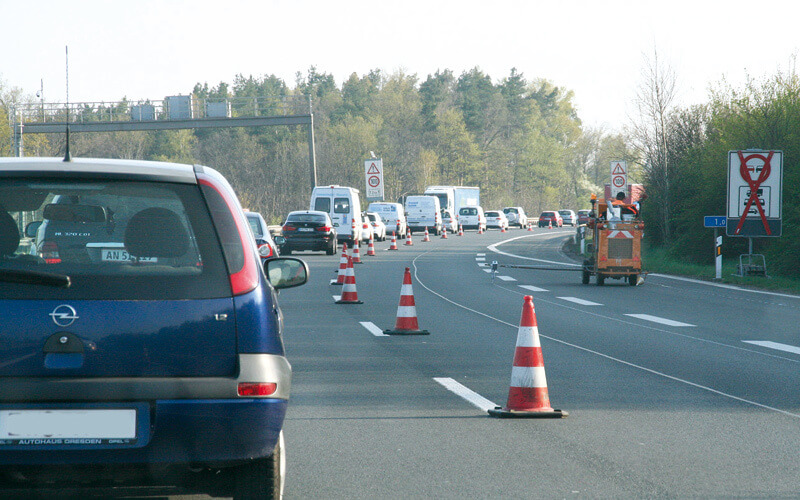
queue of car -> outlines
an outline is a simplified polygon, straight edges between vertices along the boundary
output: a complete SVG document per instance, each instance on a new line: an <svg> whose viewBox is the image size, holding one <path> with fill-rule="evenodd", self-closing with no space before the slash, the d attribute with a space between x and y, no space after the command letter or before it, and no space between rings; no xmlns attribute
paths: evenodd
<svg viewBox="0 0 800 500"><path fill-rule="evenodd" d="M501 211L492 210L485 212L487 230L489 228L494 228L502 230L508 229L509 224L505 214Z"/></svg>

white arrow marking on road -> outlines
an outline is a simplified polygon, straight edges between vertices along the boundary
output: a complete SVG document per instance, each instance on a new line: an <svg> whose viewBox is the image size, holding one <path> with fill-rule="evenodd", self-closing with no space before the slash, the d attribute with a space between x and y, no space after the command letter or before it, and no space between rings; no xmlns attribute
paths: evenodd
<svg viewBox="0 0 800 500"><path fill-rule="evenodd" d="M380 336L387 337L390 335L385 335L381 329L371 322L359 322L362 326L375 336L382 337Z"/></svg>
<svg viewBox="0 0 800 500"><path fill-rule="evenodd" d="M499 406L451 378L434 378L435 381L443 386L450 391L461 397L475 406L484 411L495 408Z"/></svg>
<svg viewBox="0 0 800 500"><path fill-rule="evenodd" d="M789 352L796 354L800 354L800 347L768 341L750 341L746 340L742 342L757 345L768 348Z"/></svg>
<svg viewBox="0 0 800 500"><path fill-rule="evenodd" d="M509 276L503 276L501 275L496 277L499 279L505 281L518 281L514 278Z"/></svg>
<svg viewBox="0 0 800 500"><path fill-rule="evenodd" d="M680 322L668 319L650 315L646 314L624 314L627 316L662 324L670 326L683 327L693 327L697 325L694 325Z"/></svg>
<svg viewBox="0 0 800 500"><path fill-rule="evenodd" d="M575 303L577 304L589 306L601 306L602 304L582 299L575 297L557 297L557 298Z"/></svg>
<svg viewBox="0 0 800 500"><path fill-rule="evenodd" d="M533 292L546 292L549 290L530 285L519 285L519 287Z"/></svg>

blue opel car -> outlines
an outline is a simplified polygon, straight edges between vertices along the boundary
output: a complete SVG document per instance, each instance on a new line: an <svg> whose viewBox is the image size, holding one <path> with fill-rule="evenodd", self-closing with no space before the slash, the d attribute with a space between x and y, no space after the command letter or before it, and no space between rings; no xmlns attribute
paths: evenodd
<svg viewBox="0 0 800 500"><path fill-rule="evenodd" d="M281 332L283 322L275 290L305 284L309 270L300 259L276 258L262 264L246 218L230 184L213 168L156 162L93 159L5 158L0 159L0 485L1 491L61 495L74 491L107 495L141 494L143 485L155 494L200 493L238 498L279 498L282 492L285 462L282 428L290 392L291 368L284 354Z"/></svg>

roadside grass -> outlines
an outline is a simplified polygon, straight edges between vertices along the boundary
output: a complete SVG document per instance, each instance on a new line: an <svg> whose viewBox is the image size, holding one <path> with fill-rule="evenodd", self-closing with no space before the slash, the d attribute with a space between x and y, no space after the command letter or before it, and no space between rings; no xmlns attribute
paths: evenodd
<svg viewBox="0 0 800 500"><path fill-rule="evenodd" d="M679 260L669 256L665 250L661 248L645 247L643 251L643 266L648 272L683 276L708 281L714 281L716 269L713 264L700 264ZM734 285L796 294L800 294L800 280L770 274L769 262L766 263L768 277L758 276L739 277L734 275L737 269L738 257L731 256L727 257L723 255L723 263L720 282Z"/></svg>

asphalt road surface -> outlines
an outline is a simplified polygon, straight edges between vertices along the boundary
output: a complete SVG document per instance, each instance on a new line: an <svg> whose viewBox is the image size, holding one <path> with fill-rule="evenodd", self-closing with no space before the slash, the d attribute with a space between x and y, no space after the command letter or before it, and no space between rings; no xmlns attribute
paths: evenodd
<svg viewBox="0 0 800 500"><path fill-rule="evenodd" d="M330 285L340 257L300 252L312 271L308 285L281 292L287 354L294 368L292 396L285 426L288 462L286 498L458 498L795 497L800 491L800 338L800 297L758 292L651 274L640 287L609 279L605 286L581 285L581 272L500 268L495 277L487 267L491 262L580 269L561 249L574 230L566 228L465 234L424 243L415 234L414 245L387 252L389 242L376 244L377 257L361 256L365 264L355 266L357 293L362 305L336 305L333 300L342 288ZM497 419L487 416L486 408L506 404L523 296L533 295L551 403L570 413L568 418L553 420ZM380 331L394 327L404 268L411 268L419 324L430 336L384 336Z"/></svg>

